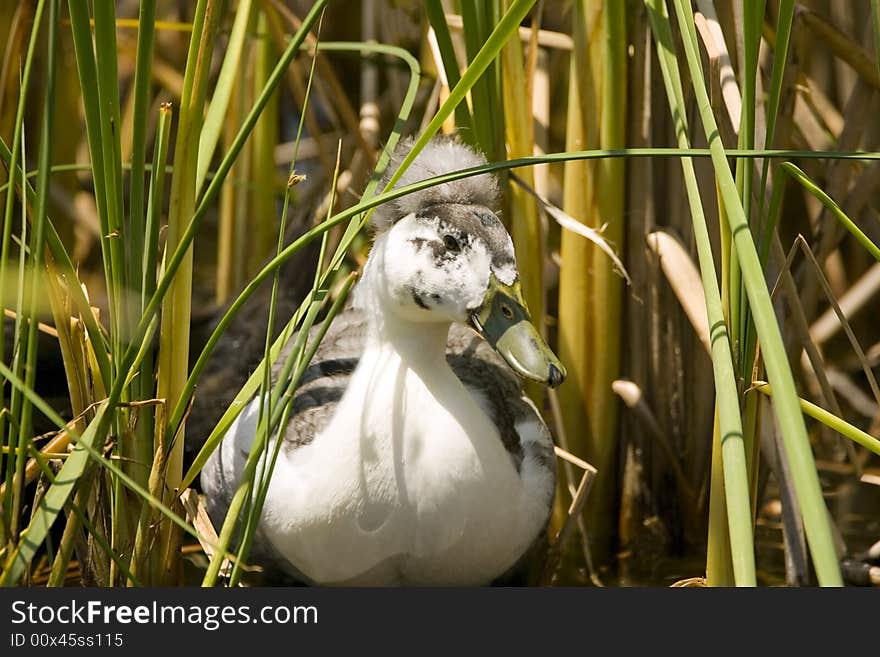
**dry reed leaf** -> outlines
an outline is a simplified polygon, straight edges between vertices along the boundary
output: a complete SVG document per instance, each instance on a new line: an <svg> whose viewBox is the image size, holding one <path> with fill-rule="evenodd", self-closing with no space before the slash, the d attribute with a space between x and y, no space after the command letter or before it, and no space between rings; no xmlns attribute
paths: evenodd
<svg viewBox="0 0 880 657"><path fill-rule="evenodd" d="M820 87L811 77L804 74L801 78L803 86L800 88L804 91L799 95L821 121L824 126L835 140L839 139L844 127L844 118Z"/></svg>
<svg viewBox="0 0 880 657"><path fill-rule="evenodd" d="M837 302L843 316L851 318L862 309L871 301L875 300L880 287L880 263L876 263L865 272L848 290ZM810 327L810 336L817 345L825 343L837 333L842 327L841 322L833 307L829 307Z"/></svg>
<svg viewBox="0 0 880 657"><path fill-rule="evenodd" d="M48 324L38 321L37 325L38 331L57 339L58 337L58 332L54 327ZM4 307L4 315L13 320L17 318L17 313L13 310Z"/></svg>
<svg viewBox="0 0 880 657"><path fill-rule="evenodd" d="M714 4L711 0L698 0L699 11L695 15L695 22L700 36L704 43L710 61L716 60L718 64L719 84L723 101L734 133L738 133L742 108L742 101L737 83L737 79L732 67L723 31L720 26Z"/></svg>
<svg viewBox="0 0 880 657"><path fill-rule="evenodd" d="M707 587L707 585L705 577L692 577L677 581L669 586L672 588L681 587Z"/></svg>
<svg viewBox="0 0 880 657"><path fill-rule="evenodd" d="M538 201L546 212L563 228L584 237L598 246L612 261L615 270L626 282L628 286L632 286L632 280L622 262L615 252L612 245L601 234L605 227L597 230L583 224L546 199L515 174L511 174L510 178L518 184Z"/></svg>
<svg viewBox="0 0 880 657"><path fill-rule="evenodd" d="M207 557L212 559L214 552L214 546L219 542L219 538L207 512L197 492L193 488L188 488L181 494L180 499L186 512L186 520L193 524L199 535L198 540ZM224 559L220 569L220 574L224 577L228 577L232 569L232 562L228 559Z"/></svg>
<svg viewBox="0 0 880 657"><path fill-rule="evenodd" d="M670 234L663 231L655 231L648 235L647 240L649 246L659 258L661 267L684 311L707 353L711 353L711 344L705 298L699 271L679 240Z"/></svg>
<svg viewBox="0 0 880 657"><path fill-rule="evenodd" d="M800 249L803 253L807 262L810 266L820 284L826 298L830 305L839 325L844 331L849 342L858 359L876 401L880 405L880 388L869 364L866 356L858 341L840 304L835 298L821 267L812 250L803 236L799 235L795 240L787 262L790 262L795 250ZM819 343L815 338L811 329L810 336L818 347ZM869 274L878 266L874 264ZM865 279L864 275L860 281Z"/></svg>
<svg viewBox="0 0 880 657"><path fill-rule="evenodd" d="M867 83L876 88L880 88L880 79L874 59L867 49L863 48L849 35L845 34L819 15L798 3L796 10L796 18L803 22L818 37L831 49L834 54L852 67Z"/></svg>
<svg viewBox="0 0 880 657"><path fill-rule="evenodd" d="M571 36L567 34L543 29L538 30L538 45L546 48L565 51L571 51L573 48L573 41ZM452 30L459 31L463 31L463 20L461 16L457 14L446 14L446 20L447 24ZM528 27L520 27L518 32L521 40L527 43L532 39L532 29Z"/></svg>
<svg viewBox="0 0 880 657"><path fill-rule="evenodd" d="M661 429L655 415L645 400L641 387L631 380L617 379L612 384L612 389L621 399L628 408L633 411L640 422L648 429L651 436L660 447L666 458L667 462L672 469L678 484L689 499L695 501L697 497L697 492L691 484L682 468L680 460L666 436Z"/></svg>
<svg viewBox="0 0 880 657"><path fill-rule="evenodd" d="M582 517L584 507L597 472L596 468L556 445L553 450L561 458L583 469L584 471L570 505L564 523L551 542L544 565L540 580L542 584L549 584L555 572L561 558L563 548L571 536L578 522Z"/></svg>

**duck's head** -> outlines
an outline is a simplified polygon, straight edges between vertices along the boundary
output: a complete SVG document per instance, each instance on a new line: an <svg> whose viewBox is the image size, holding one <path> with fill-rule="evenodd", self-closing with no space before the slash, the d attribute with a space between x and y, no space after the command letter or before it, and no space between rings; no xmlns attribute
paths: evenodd
<svg viewBox="0 0 880 657"><path fill-rule="evenodd" d="M485 174L429 188L376 208L372 224L378 235L371 258L377 264L378 287L395 314L417 322L459 322L471 324L519 375L555 387L563 381L566 369L544 341L532 321L522 295L512 240L494 210L498 193L497 183L491 175ZM448 138L430 141L396 185L403 186L441 174L485 163L485 159L468 147ZM407 140L399 147L386 175L386 181L412 143Z"/></svg>

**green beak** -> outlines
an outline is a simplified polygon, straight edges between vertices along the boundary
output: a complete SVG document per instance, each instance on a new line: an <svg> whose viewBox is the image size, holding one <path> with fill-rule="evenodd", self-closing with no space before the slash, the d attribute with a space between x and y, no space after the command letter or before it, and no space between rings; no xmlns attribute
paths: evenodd
<svg viewBox="0 0 880 657"><path fill-rule="evenodd" d="M565 368L545 342L532 322L521 293L521 287L517 280L512 286L504 285L491 273L488 290L481 306L472 313L471 320L473 326L520 376L541 382L554 388L563 382L566 374Z"/></svg>

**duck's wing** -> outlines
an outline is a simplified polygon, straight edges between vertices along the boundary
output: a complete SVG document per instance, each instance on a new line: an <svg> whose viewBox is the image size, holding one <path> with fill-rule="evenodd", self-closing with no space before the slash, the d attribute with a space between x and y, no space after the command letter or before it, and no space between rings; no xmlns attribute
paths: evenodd
<svg viewBox="0 0 880 657"><path fill-rule="evenodd" d="M361 312L348 308L334 318L318 348L310 366L306 369L294 396L293 407L282 447L288 451L311 442L331 418L363 350L366 323ZM202 470L200 479L210 517L218 528L223 521L246 465L256 432L259 414L259 399L253 399L244 408ZM273 579L283 572L293 577L295 581L304 581L276 551L258 528L252 544L251 559L273 570ZM290 339L273 366L272 375L273 383L278 379L284 363L296 339ZM320 329L316 326L310 330L309 341L315 340Z"/></svg>
<svg viewBox="0 0 880 657"><path fill-rule="evenodd" d="M544 421L534 404L523 394L522 381L484 339L471 329L461 324L453 324L448 337L446 358L453 370L497 427L502 441L520 472L525 458L531 465L555 472L555 459L552 438Z"/></svg>
<svg viewBox="0 0 880 657"><path fill-rule="evenodd" d="M332 417L364 350L366 331L366 319L361 311L349 306L335 317L318 347L309 367L305 370L294 395L290 421L284 436L284 449L291 450L311 442ZM273 380L277 380L287 356L295 340L291 339L273 366ZM309 343L316 339L319 327L312 327L309 336Z"/></svg>
<svg viewBox="0 0 880 657"><path fill-rule="evenodd" d="M552 436L539 411L528 397L523 394L521 379L480 335L464 325L452 324L447 344L447 360L456 374L497 427L503 444L510 454L525 487L534 495L544 499L547 509L544 526L537 534L531 546L509 570L494 582L500 585L525 585L534 582L534 573L540 568L546 549L546 525L549 521L552 509L555 485L546 486L548 472L555 483L556 461Z"/></svg>

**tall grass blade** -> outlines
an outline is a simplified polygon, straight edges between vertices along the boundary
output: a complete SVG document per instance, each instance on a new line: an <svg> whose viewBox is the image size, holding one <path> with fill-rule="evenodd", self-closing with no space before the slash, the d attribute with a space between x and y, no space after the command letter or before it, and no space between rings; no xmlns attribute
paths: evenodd
<svg viewBox="0 0 880 657"><path fill-rule="evenodd" d="M508 183L511 233L517 258L517 264L527 306L540 331L544 332L545 301L544 296L544 277L545 237L538 210L537 200L524 189L512 183ZM534 149L534 133L531 100L523 91L527 87L526 72L522 43L519 38L512 38L505 45L501 52L503 98L504 102L507 156L514 158L532 155ZM519 174L529 189L535 186L534 169L523 169ZM534 389L534 398L540 400L543 393L538 389Z"/></svg>
<svg viewBox="0 0 880 657"><path fill-rule="evenodd" d="M12 149L4 148L9 155L3 159L6 161L10 184L5 198L2 232L2 241L0 241L0 292L3 296L3 306L7 305L5 295L8 288L7 272L11 270L9 266L14 204L13 184L19 172L18 158L21 148L27 93L30 83L31 73L45 4L45 0L40 0L36 6L33 25L24 62L21 71L18 102L13 123ZM2 534L11 533L14 538L18 515L13 494L2 501L4 514ZM8 427L7 415L0 416L0 444L12 447L16 432L14 427ZM10 455L6 463L6 482L7 490L11 490L15 468L15 459ZM6 363L5 329L0 337L0 362ZM5 406L5 385L0 385L0 405ZM21 167L22 187L25 187L24 162ZM15 335L21 335L17 329ZM7 441L7 428L9 432Z"/></svg>
<svg viewBox="0 0 880 657"><path fill-rule="evenodd" d="M114 224L110 216L120 217L116 213L115 196L110 179L114 175L112 170L107 171L111 146L104 141L109 138L110 126L102 124L102 112L102 105L90 18L86 0L69 0L68 4L77 68L83 103L96 203L101 232L101 250L104 267L104 278L108 283L108 303L110 311L111 339L115 343L112 350L117 351L121 333L119 295L123 290L121 272L124 268L123 257L118 223ZM110 90L104 89L106 95Z"/></svg>
<svg viewBox="0 0 880 657"><path fill-rule="evenodd" d="M735 584L742 586L755 586L756 582L749 483L740 412L740 404L730 340L723 314L721 297L709 233L693 163L690 158L682 158L681 162L697 249L709 328L716 397L716 434L719 454L713 448L709 548L707 559L707 579L710 584L728 584L722 576L719 582L717 575L726 572L726 559L717 556L718 535L729 537L729 553L724 545L722 552L730 555ZM689 148L687 115L678 63L675 57L669 20L663 0L646 0L651 26L654 33L663 78L679 144L683 148Z"/></svg>
<svg viewBox="0 0 880 657"><path fill-rule="evenodd" d="M682 40L703 127L710 148L717 181L728 218L742 273L743 282L756 327L770 383L777 392L773 405L791 467L794 485L801 506L806 533L819 583L823 585L843 585L822 492L799 404L794 381L752 236L729 169L703 78L690 7L682 0L674 0L678 23L683 36Z"/></svg>
<svg viewBox="0 0 880 657"><path fill-rule="evenodd" d="M880 262L880 249L858 226L854 221L847 216L836 202L807 176L805 172L791 162L783 162L779 168L792 177L827 208L833 215L856 239L861 246L876 259Z"/></svg>
<svg viewBox="0 0 880 657"><path fill-rule="evenodd" d="M450 88L456 87L460 79L460 71L445 16L445 12L441 0L426 0L425 9L429 22L435 33L443 64L447 82ZM455 108L455 120L464 141L473 145L475 143L473 123L473 119L466 103L459 103Z"/></svg>
<svg viewBox="0 0 880 657"><path fill-rule="evenodd" d="M621 325L622 280L606 260L595 258L592 244L570 231L562 231L559 295L559 354L569 371L569 380L558 392L571 450L589 459L598 471L595 485L586 505L586 522L590 529L594 557L601 562L608 560L613 536L613 510L616 493L616 445L617 399L610 386L619 375L621 331L606 328ZM626 129L626 22L622 3L576 2L573 23L574 50L571 62L566 146L570 151L586 147L622 148ZM607 223L604 233L607 240L622 250L625 193L624 162L610 158L588 166L584 163L569 163L564 171L563 210L583 223L597 227Z"/></svg>
<svg viewBox="0 0 880 657"><path fill-rule="evenodd" d="M254 9L253 0L241 0L237 5L235 17L221 68L211 99L211 103L205 117L200 139L196 180L196 189L199 194L208 172L209 166L222 132L236 78L240 77L242 57L248 26L252 19Z"/></svg>
<svg viewBox="0 0 880 657"><path fill-rule="evenodd" d="M167 253L184 247L183 258L163 301L159 339L157 379L157 396L166 400L167 406L160 407L154 449L166 462L164 488L169 491L164 498L168 503L173 502L183 473L183 443L182 438L173 450L165 443L166 408L172 408L180 396L188 375L193 262L192 247L181 242L188 223L196 208L196 182L199 144L213 47L221 25L223 0L201 0L197 6L186 68L173 163L166 242ZM158 541L163 549L152 562L151 582L173 583L179 576L178 534L166 523Z"/></svg>
<svg viewBox="0 0 880 657"><path fill-rule="evenodd" d="M856 427L834 414L804 399L800 399L800 406L805 414L817 420L826 426L843 436L864 447L875 454L880 455L880 440ZM772 396L772 389L766 382L755 381L753 387L767 396Z"/></svg>
<svg viewBox="0 0 880 657"><path fill-rule="evenodd" d="M149 234L145 225L145 181L146 133L150 95L150 87L154 44L156 12L156 0L144 0L140 5L138 27L137 53L135 59L135 71L132 94L134 98L132 134L129 211L126 226L126 262L129 268L128 275L129 286L133 290L140 290L143 296L144 265L148 264L143 256L146 244L145 236Z"/></svg>

